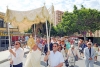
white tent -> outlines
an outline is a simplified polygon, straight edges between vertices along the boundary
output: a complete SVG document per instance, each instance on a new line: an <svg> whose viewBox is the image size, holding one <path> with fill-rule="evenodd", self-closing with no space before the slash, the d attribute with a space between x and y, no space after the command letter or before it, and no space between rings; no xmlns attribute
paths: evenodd
<svg viewBox="0 0 100 67"><path fill-rule="evenodd" d="M46 22L46 26L47 36L47 41L49 45L49 41L50 33L48 35L47 19L50 23L50 24L53 23L54 19L53 21L54 15L54 8L53 4L49 10L48 10L45 6L35 9L28 11L18 11L12 10L7 8L7 11L6 12L4 21L8 23L10 22L12 25L12 26L17 27L19 27L19 31L21 32L25 32L24 31L29 29L30 28L32 24L37 24L41 22L44 23ZM9 41L10 43L10 38ZM50 32L50 30L48 31Z"/></svg>

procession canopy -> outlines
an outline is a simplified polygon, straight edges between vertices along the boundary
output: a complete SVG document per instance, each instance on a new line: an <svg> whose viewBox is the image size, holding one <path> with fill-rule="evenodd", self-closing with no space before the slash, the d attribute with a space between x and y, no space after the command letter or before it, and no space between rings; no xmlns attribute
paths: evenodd
<svg viewBox="0 0 100 67"><path fill-rule="evenodd" d="M51 15L54 14L54 8L52 4L51 10L48 10L45 6L35 9L28 11L18 11L12 10L7 8L7 9L4 20L7 24L8 23L10 22L12 26L17 27L19 27L19 31L22 32L24 32L26 30L30 29L30 28L33 24L37 24L41 22L42 23L46 22L47 20L51 23L54 21L51 21Z"/></svg>

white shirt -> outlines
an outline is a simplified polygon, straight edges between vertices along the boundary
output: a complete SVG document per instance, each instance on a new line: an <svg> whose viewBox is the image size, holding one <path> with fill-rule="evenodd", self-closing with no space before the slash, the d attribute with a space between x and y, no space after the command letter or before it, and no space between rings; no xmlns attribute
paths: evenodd
<svg viewBox="0 0 100 67"><path fill-rule="evenodd" d="M38 46L42 51L42 44L40 43L39 42Z"/></svg>
<svg viewBox="0 0 100 67"><path fill-rule="evenodd" d="M28 41L29 37L27 35L25 38L25 41Z"/></svg>
<svg viewBox="0 0 100 67"><path fill-rule="evenodd" d="M59 52L58 51L54 53L53 51L50 51L49 60L50 67L54 67L58 65L59 63L63 63L64 61L63 55Z"/></svg>
<svg viewBox="0 0 100 67"><path fill-rule="evenodd" d="M16 57L12 54L11 53L11 57L13 61L13 65L15 65L19 64L23 62L24 51L20 46L16 51L16 48L15 48L12 50L16 53Z"/></svg>

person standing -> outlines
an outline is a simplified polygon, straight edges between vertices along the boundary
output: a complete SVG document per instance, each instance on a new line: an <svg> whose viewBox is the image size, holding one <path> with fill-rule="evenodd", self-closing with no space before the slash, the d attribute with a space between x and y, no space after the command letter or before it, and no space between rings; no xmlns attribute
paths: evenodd
<svg viewBox="0 0 100 67"><path fill-rule="evenodd" d="M93 63L94 64L95 51L91 46L93 45L91 44L93 43L89 42L88 41L87 46L84 50L84 55L85 63L86 67L89 67L90 64L90 67L94 67Z"/></svg>
<svg viewBox="0 0 100 67"><path fill-rule="evenodd" d="M16 41L14 47L15 45L14 49L9 49L10 55L11 53L10 64L14 66L12 67L23 67L23 62L22 64L23 61L24 51L21 47L21 43L18 41Z"/></svg>
<svg viewBox="0 0 100 67"><path fill-rule="evenodd" d="M58 43L53 43L53 50L52 51L48 51L47 55L44 57L44 61L47 61L49 58L49 63L50 67L62 67L64 62L64 59L62 53L58 51Z"/></svg>
<svg viewBox="0 0 100 67"><path fill-rule="evenodd" d="M42 53L42 44L40 42L40 38L37 38L36 43L39 48L41 51Z"/></svg>
<svg viewBox="0 0 100 67"><path fill-rule="evenodd" d="M39 48L38 49L38 44L37 46L33 38L29 38L28 43L27 43L30 48L30 51L28 55L26 60L25 65L24 67L41 67L40 63L41 61L41 52Z"/></svg>
<svg viewBox="0 0 100 67"><path fill-rule="evenodd" d="M99 50L99 48L96 42L93 47L95 51L95 54L94 61L97 62L97 58Z"/></svg>
<svg viewBox="0 0 100 67"><path fill-rule="evenodd" d="M67 42L66 40L66 54L67 56L68 51L70 48L71 46L69 38Z"/></svg>
<svg viewBox="0 0 100 67"><path fill-rule="evenodd" d="M26 37L25 35L25 47L27 47L28 49L27 42L29 38L28 34Z"/></svg>
<svg viewBox="0 0 100 67"><path fill-rule="evenodd" d="M69 66L75 66L75 56L77 56L77 61L79 58L78 52L74 45L71 45L71 48L68 50L67 59L69 63Z"/></svg>
<svg viewBox="0 0 100 67"><path fill-rule="evenodd" d="M61 43L61 52L65 60L66 52L65 54L66 45L64 40L62 40Z"/></svg>

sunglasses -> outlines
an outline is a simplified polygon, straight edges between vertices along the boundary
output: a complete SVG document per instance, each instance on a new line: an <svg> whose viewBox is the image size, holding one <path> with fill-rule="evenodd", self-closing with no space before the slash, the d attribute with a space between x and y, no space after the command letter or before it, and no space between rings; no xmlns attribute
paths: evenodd
<svg viewBox="0 0 100 67"><path fill-rule="evenodd" d="M90 45L92 44L87 44Z"/></svg>
<svg viewBox="0 0 100 67"><path fill-rule="evenodd" d="M17 45L19 44L14 44Z"/></svg>
<svg viewBox="0 0 100 67"><path fill-rule="evenodd" d="M56 47L58 46L54 46L52 47Z"/></svg>

